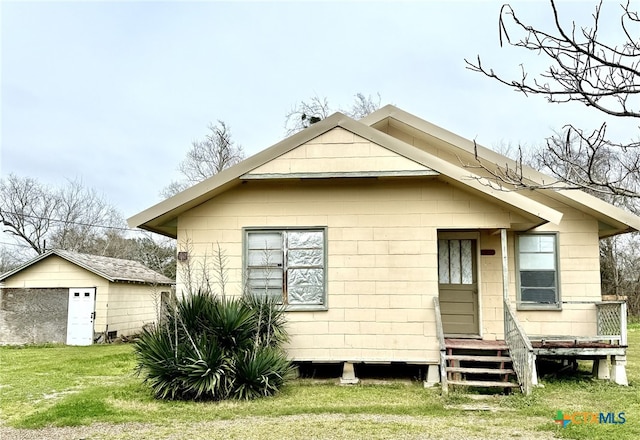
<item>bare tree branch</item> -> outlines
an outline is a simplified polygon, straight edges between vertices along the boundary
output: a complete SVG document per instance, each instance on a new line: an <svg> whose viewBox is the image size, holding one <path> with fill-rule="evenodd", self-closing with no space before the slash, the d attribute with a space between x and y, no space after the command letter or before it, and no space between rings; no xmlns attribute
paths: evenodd
<svg viewBox="0 0 640 440"><path fill-rule="evenodd" d="M620 22L624 39L616 44L600 39L599 29L603 16L603 2L596 4L591 26L579 26L574 22L567 26L562 21L555 0L550 0L553 22L553 31L546 31L527 24L517 16L513 7L507 3L501 7L498 23L500 43L522 48L545 56L550 62L549 68L537 75L530 75L525 66L521 66L520 79L508 79L483 65L479 55L474 62L465 59L468 69L482 74L527 95L542 95L551 103L580 102L607 115L625 118L640 118L640 20L637 12L630 9L630 2L621 5ZM550 182L540 182L526 177L521 158L513 164L490 164L477 160L475 164L466 164L473 168L482 169L483 174L494 182L493 186L504 190L523 189L582 189L604 198L640 199L640 142L637 138L622 142L607 138L607 123L602 123L597 129L585 130L569 124L546 140L546 148L537 155L537 167L552 176Z"/></svg>
<svg viewBox="0 0 640 440"><path fill-rule="evenodd" d="M309 127L311 125L324 119L334 112L330 106L327 98L315 95L307 101L302 101L291 109L285 116L285 129L288 136ZM381 98L379 93L376 94L377 100L370 95L366 96L362 93L357 93L354 98L351 108L338 110L351 118L360 119L377 110L380 108Z"/></svg>
<svg viewBox="0 0 640 440"><path fill-rule="evenodd" d="M186 178L189 183L194 184L214 175L244 159L244 152L241 146L236 144L232 139L229 127L223 121L219 120L217 125L209 124L210 133L206 135L205 139L201 141L194 141L191 148L187 153L186 157L180 164L178 169Z"/></svg>
<svg viewBox="0 0 640 440"><path fill-rule="evenodd" d="M638 41L633 38L628 26L639 23L637 13L629 9L629 3L622 5L621 24L627 39L616 45L599 40L598 28L601 17L602 2L596 6L591 27L578 27L574 21L568 29L562 23L554 0L550 0L556 34L546 32L529 25L520 20L511 5L506 4L502 6L499 19L500 42L545 55L552 62L547 70L537 77L529 78L525 67L523 65L521 78L516 80L506 79L483 65L479 55L474 62L465 59L468 69L481 73L526 95L537 94L545 96L549 102L561 102L576 101L597 109L607 114L624 117L640 117L640 109L637 102L629 99L640 94L640 49ZM514 33L521 32L522 36L517 40L512 39L509 30Z"/></svg>
<svg viewBox="0 0 640 440"><path fill-rule="evenodd" d="M124 222L119 212L93 190L85 188L79 181L69 181L66 186L59 188L48 187L30 177L21 177L12 174L0 180L0 221L3 226L3 232L10 234L40 255L49 249L56 248L85 252L92 247L95 241L104 235L104 227L124 227Z"/></svg>
<svg viewBox="0 0 640 440"><path fill-rule="evenodd" d="M46 240L52 227L51 219L60 204L56 197L50 197L50 190L32 178L21 178L11 173L7 178L0 180L0 221L4 227L3 231L23 241L39 254L45 252Z"/></svg>
<svg viewBox="0 0 640 440"><path fill-rule="evenodd" d="M178 167L179 172L184 176L184 180L171 183L161 191L161 195L166 198L174 195L190 186L200 182L243 160L245 156L243 148L232 140L231 131L225 122L219 120L217 125L209 124L210 133L205 136L204 140L193 141L190 149Z"/></svg>
<svg viewBox="0 0 640 440"><path fill-rule="evenodd" d="M354 119L360 119L372 113L380 108L381 100L380 92L376 94L377 99L371 96L372 95L366 96L361 93L357 93L351 108L345 110L341 110L341 112Z"/></svg>
<svg viewBox="0 0 640 440"><path fill-rule="evenodd" d="M315 95L307 101L302 101L291 109L285 116L285 124L286 134L290 135L302 130L315 123L328 117L331 113L331 108L326 97L321 98L317 95Z"/></svg>

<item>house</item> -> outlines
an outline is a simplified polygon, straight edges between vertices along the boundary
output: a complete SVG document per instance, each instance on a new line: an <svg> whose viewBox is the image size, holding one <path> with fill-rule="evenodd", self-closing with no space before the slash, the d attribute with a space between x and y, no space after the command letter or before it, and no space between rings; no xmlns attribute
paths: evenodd
<svg viewBox="0 0 640 440"><path fill-rule="evenodd" d="M358 121L337 113L129 219L128 224L178 239L178 293L186 288L186 269L211 260L216 245L226 252L229 290L279 296L287 309L291 340L287 349L295 362L345 362L345 376L353 377L353 364L401 362L428 366L427 382L455 383L480 371L454 350L481 343L498 352L489 358L500 361L509 350L520 386L528 391L536 381L535 360L538 354L593 358L603 378L611 371L616 382L625 383L625 303L601 303L598 239L640 229L640 218L578 190L539 190L513 191L491 185L485 169L467 165L514 164L511 160L393 106L387 106ZM533 182L550 179L532 169L523 170ZM499 368L506 375L512 369Z"/></svg>
<svg viewBox="0 0 640 440"><path fill-rule="evenodd" d="M175 282L135 261L91 255L61 250L51 250L0 276L0 344L51 343L65 343L71 345L89 345L96 341L131 335L141 331L143 325L156 321L161 302L168 299Z"/></svg>

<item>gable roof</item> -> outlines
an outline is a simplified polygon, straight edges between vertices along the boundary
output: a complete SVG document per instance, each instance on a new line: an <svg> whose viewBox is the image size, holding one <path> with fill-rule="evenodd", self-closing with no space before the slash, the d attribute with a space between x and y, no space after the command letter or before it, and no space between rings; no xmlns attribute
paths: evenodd
<svg viewBox="0 0 640 440"><path fill-rule="evenodd" d="M438 155L386 133L385 124L397 124L410 136L418 137L460 155L468 155L474 153L474 143L397 108L389 105L358 121L354 120L340 113L336 113L229 168L129 218L127 223L132 227L138 227L176 238L178 216L188 210L203 203L251 178L251 172L323 134L340 127L429 169L431 174L454 185L514 210L528 220L526 227L531 228L548 222L559 224L563 213L520 192L496 189L490 185L488 179L473 172L470 168L447 161ZM619 209L594 197L584 198L585 193L573 195L566 192L561 197L563 203L571 204L599 219L608 235L634 230L640 230L640 218ZM489 162L506 162L507 158L483 147L477 146L478 156Z"/></svg>
<svg viewBox="0 0 640 440"><path fill-rule="evenodd" d="M360 120L363 124L385 131L385 127L394 126L410 133L414 136L452 151L460 160L470 164L476 163L476 156L481 159L486 166L507 166L513 169L522 166L523 178L535 184L555 183L555 179L528 166L519 164L514 160L462 137L391 105L388 105ZM553 189L539 189L535 190L549 197L590 215L600 221L600 236L604 237L626 232L640 231L640 217L622 209L583 191L575 189L570 189L559 181Z"/></svg>
<svg viewBox="0 0 640 440"><path fill-rule="evenodd" d="M150 269L137 261L92 255L63 250L50 250L25 263L19 267L0 276L0 282L33 265L53 255L55 255L112 282L130 282L166 285L174 284L175 282L167 277Z"/></svg>

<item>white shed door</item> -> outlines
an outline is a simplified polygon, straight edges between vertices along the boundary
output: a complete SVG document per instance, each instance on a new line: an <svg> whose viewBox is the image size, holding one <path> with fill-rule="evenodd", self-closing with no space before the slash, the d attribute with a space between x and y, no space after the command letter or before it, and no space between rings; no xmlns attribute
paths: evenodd
<svg viewBox="0 0 640 440"><path fill-rule="evenodd" d="M71 288L69 292L67 332L67 345L91 345L93 341L94 325L95 296L96 288Z"/></svg>

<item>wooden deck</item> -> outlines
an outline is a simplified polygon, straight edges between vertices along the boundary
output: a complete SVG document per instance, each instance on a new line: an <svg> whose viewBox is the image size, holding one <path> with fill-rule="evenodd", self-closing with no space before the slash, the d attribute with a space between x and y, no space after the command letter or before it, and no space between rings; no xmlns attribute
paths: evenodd
<svg viewBox="0 0 640 440"><path fill-rule="evenodd" d="M626 373L626 354L627 344L626 321L626 303L622 301L615 302L563 301L563 304L594 304L596 313L596 328L592 336L542 335L528 335L521 326L509 302L507 288L505 287L503 301L505 313L505 338L510 342L479 339L472 335L452 335L447 339L443 330L438 296L433 298L436 321L436 332L441 353L440 372L443 396L448 393L448 385L515 388L519 386L523 393L528 395L538 383L536 364L536 358L552 358L577 365L577 359L593 360L593 373L600 379L607 379L621 385L628 385ZM504 249L506 249L506 230L500 230ZM508 273L503 271L506 281ZM469 336L463 340L461 336ZM511 381L517 379L518 384Z"/></svg>
<svg viewBox="0 0 640 440"><path fill-rule="evenodd" d="M564 338L560 339L552 338L548 339L542 338L538 339L531 339L531 343L535 354L541 356L573 357L589 359L598 357L609 356L621 356L625 355L627 346L586 338L587 339L573 338Z"/></svg>

